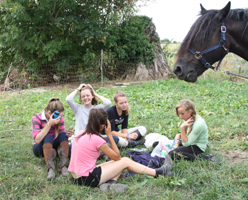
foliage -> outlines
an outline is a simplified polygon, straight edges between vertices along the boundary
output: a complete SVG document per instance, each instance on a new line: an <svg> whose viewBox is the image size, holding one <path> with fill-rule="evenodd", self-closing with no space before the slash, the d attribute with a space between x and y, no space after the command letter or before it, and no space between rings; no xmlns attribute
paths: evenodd
<svg viewBox="0 0 248 200"><path fill-rule="evenodd" d="M163 40L162 38L161 43L171 43L173 41L171 40L170 40L167 38L164 39Z"/></svg>
<svg viewBox="0 0 248 200"><path fill-rule="evenodd" d="M114 58L120 59L128 63L136 63L143 62L149 65L153 61L155 57L154 52L154 45L150 41L149 35L146 35L145 32L149 25L152 20L148 17L144 16L135 16L123 21L119 24L113 25L109 27L109 37L107 37L105 45L106 45L107 54L111 53Z"/></svg>
<svg viewBox="0 0 248 200"><path fill-rule="evenodd" d="M109 36L107 29L112 23L129 17L134 11L134 2L129 0L102 1L96 0L89 1L81 0L76 1L72 0L5 0L0 5L0 24L1 28L0 35L0 64L7 67L11 61L16 62L20 62L24 65L34 69L43 62L53 62L58 58L70 56L74 58L79 57L85 63L96 56L96 54L100 54L100 50L103 46L102 38Z"/></svg>
<svg viewBox="0 0 248 200"><path fill-rule="evenodd" d="M157 179L152 179L152 177L149 177L150 180L151 178L154 183L155 184L159 186L168 187L168 186L173 188L173 187L177 186L181 186L181 185L185 184L186 179L185 178L178 180L177 177L172 178L172 177L163 178L165 177L160 175Z"/></svg>
<svg viewBox="0 0 248 200"><path fill-rule="evenodd" d="M173 41L173 39L169 40L171 39L166 38L164 39L163 40L162 38L161 43L175 43L173 44L179 43L177 41Z"/></svg>
<svg viewBox="0 0 248 200"><path fill-rule="evenodd" d="M172 41L169 41L168 39L164 41L162 47L163 52L166 59L173 58L171 57L175 56L175 52L171 51L170 48L170 44L172 44Z"/></svg>
<svg viewBox="0 0 248 200"><path fill-rule="evenodd" d="M32 0L5 0L0 6L0 24L1 28L0 35L0 65L4 67L0 71L0 78L7 73L8 67L12 61L16 68L23 69L34 75L34 80L39 76L38 72L46 66L50 66L53 74L58 72L62 73L72 67L69 63L86 64L99 57L102 48L109 59L117 59L121 61L114 66L108 66L106 71L111 71L113 75L116 71L123 72L118 75L121 77L125 74L126 67L121 63L134 63L143 62L148 65L155 59L154 50L154 46L150 40L149 36L144 34L151 21L150 18L143 16L134 16L137 1L128 0L102 1L97 0L91 1L82 0L78 1L70 0L46 0L42 1ZM92 65L87 67L84 78L90 81L95 78L93 73L99 73L98 65ZM131 69L136 68L131 65ZM87 75L86 71L90 71Z"/></svg>
<svg viewBox="0 0 248 200"><path fill-rule="evenodd" d="M130 107L129 127L145 125L149 133L156 132L172 138L179 132L182 121L175 113L175 106L182 99L187 98L192 100L196 106L196 110L205 120L209 129L209 140L212 152L216 156L222 161L222 167L214 162L197 160L195 162L179 161L173 163L174 179L166 179L161 177L156 180L150 179L143 175L137 175L125 178L125 170L118 182L128 185L129 189L125 193L103 192L98 188L81 187L72 184L71 177L63 178L56 174L56 179L50 182L46 180L47 171L45 165L44 159L34 157L32 150L32 140L30 122L32 115L41 111L45 106L50 97L59 97L65 105L65 123L66 129L75 123L74 114L65 101L66 96L76 88L70 89L66 86L56 91L49 89L39 93L40 88L20 93L5 93L0 95L0 172L0 187L1 199L100 199L146 199L247 199L247 166L247 157L243 157L243 162L235 163L224 157L222 153L236 150L246 152L247 148L247 114L248 100L247 96L248 82L239 83L209 79L205 80L201 77L196 83L190 84L176 79L164 80L158 80L142 84L125 87L117 87L95 88L97 93L112 100L114 93L118 90L122 90L127 94ZM125 156L130 149L121 149L121 155ZM56 158L56 167L59 162ZM78 96L75 101L78 102Z"/></svg>

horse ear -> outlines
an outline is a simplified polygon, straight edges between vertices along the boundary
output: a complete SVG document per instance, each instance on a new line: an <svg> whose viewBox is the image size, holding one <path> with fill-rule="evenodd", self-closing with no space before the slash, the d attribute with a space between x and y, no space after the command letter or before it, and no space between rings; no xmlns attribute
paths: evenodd
<svg viewBox="0 0 248 200"><path fill-rule="evenodd" d="M216 18L219 20L217 21L222 21L228 14L230 10L231 4L231 2L229 1L226 6L217 13Z"/></svg>
<svg viewBox="0 0 248 200"><path fill-rule="evenodd" d="M208 11L201 5L203 4L200 4L201 10L200 14L203 15Z"/></svg>

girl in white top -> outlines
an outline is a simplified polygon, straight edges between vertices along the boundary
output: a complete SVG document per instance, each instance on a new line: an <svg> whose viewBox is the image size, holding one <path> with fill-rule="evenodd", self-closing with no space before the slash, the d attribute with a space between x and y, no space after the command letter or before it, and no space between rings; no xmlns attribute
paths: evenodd
<svg viewBox="0 0 248 200"><path fill-rule="evenodd" d="M96 93L93 88L90 84L80 84L80 85L77 89L67 96L66 101L71 109L72 109L75 115L76 120L75 125L75 134L79 132L80 131L85 129L88 122L88 117L91 109L94 108L101 108L105 110L111 105L111 101L108 99ZM79 94L79 100L80 104L79 104L74 101L74 98L78 92ZM98 105L97 97L100 101L102 101L103 104Z"/></svg>

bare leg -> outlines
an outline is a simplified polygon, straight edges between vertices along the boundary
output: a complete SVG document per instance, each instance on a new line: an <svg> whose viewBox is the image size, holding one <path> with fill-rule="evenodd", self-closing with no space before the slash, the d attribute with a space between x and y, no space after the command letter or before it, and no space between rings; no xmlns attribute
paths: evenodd
<svg viewBox="0 0 248 200"><path fill-rule="evenodd" d="M112 160L104 163L100 163L102 164L96 165L98 166L96 167L101 166L102 169L102 166L106 165L110 165L108 164L112 163L116 161ZM114 177L111 179L108 180L113 180L117 181L119 178L121 174L121 173L119 174L115 177Z"/></svg>
<svg viewBox="0 0 248 200"><path fill-rule="evenodd" d="M125 157L118 161L112 161L105 163L102 166L101 164L102 172L101 179L99 185L103 184L104 183L109 180L112 180L116 178L118 179L120 175L124 169L128 169L128 170L138 174L144 174L156 177L156 170L145 166L138 163L126 157Z"/></svg>

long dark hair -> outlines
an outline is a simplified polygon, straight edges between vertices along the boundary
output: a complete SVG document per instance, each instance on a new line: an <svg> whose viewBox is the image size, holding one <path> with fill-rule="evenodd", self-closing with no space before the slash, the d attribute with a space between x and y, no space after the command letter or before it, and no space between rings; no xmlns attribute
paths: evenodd
<svg viewBox="0 0 248 200"><path fill-rule="evenodd" d="M101 125L106 124L107 124L108 115L106 111L103 109L97 109L93 108L90 112L89 114L88 123L84 132L76 137L77 140L81 137L87 133L88 134L94 134L99 136L102 137L100 134Z"/></svg>

